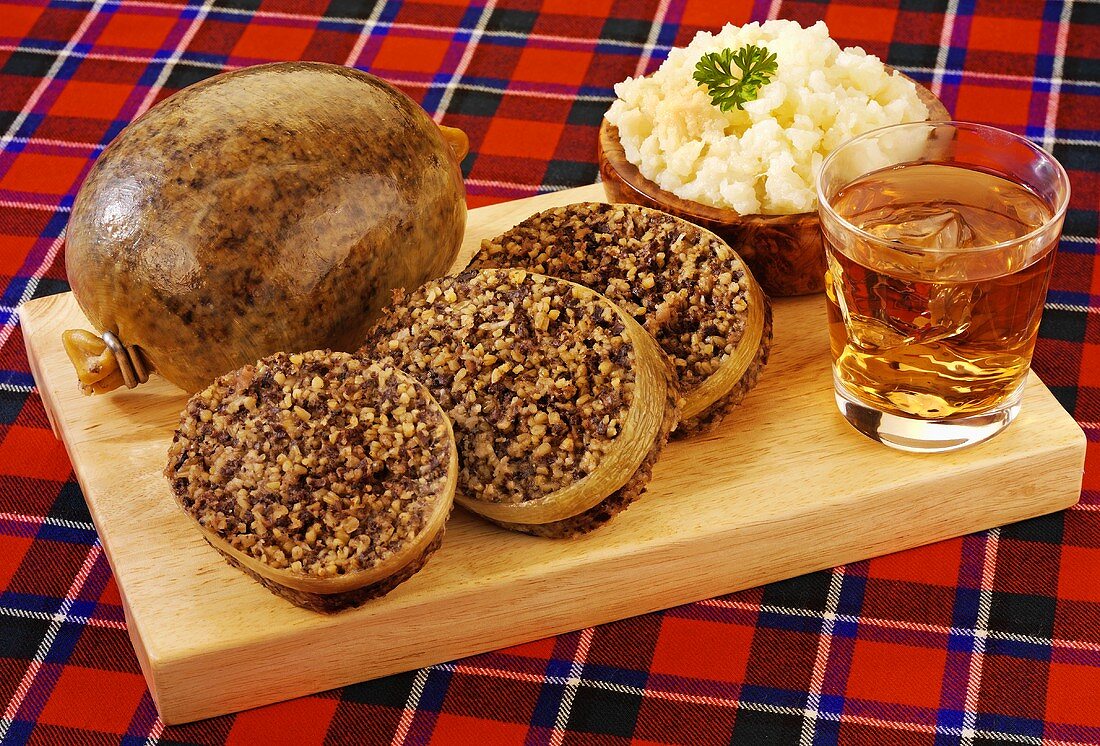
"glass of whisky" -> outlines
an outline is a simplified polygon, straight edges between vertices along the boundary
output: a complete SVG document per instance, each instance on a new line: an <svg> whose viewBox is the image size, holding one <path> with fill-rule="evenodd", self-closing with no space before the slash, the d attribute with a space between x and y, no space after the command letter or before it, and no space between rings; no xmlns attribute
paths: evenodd
<svg viewBox="0 0 1100 746"><path fill-rule="evenodd" d="M860 432L891 447L913 452L946 452L984 441L1007 427L1019 413L1070 190L1067 173L1053 157L1023 137L991 127L960 122L924 122L883 127L848 141L823 160L817 180L819 211L827 258L826 293L835 398L842 415Z"/></svg>

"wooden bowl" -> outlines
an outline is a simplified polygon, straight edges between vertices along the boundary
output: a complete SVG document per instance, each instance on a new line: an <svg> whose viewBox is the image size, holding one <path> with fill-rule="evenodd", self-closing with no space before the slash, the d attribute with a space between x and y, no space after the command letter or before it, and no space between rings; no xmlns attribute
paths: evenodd
<svg viewBox="0 0 1100 746"><path fill-rule="evenodd" d="M604 119L600 129L598 147L600 171L606 194L610 201L632 203L655 208L688 220L717 234L734 248L747 263L767 294L775 298L824 292L825 259L817 212L776 215L753 214L742 215L731 209L714 207L679 197L663 189L642 175L636 166L627 160L616 127ZM928 121L948 121L950 117L947 110L931 91L914 81L919 98L929 109Z"/></svg>

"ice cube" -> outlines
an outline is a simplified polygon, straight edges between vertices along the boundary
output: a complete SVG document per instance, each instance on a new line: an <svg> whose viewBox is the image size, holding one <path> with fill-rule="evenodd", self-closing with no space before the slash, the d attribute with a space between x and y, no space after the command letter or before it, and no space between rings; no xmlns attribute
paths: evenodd
<svg viewBox="0 0 1100 746"><path fill-rule="evenodd" d="M872 288L869 310L871 314L846 313L851 341L867 352L881 352L908 345L933 343L952 338L966 332L971 325L974 285L912 283L896 278L880 275Z"/></svg>
<svg viewBox="0 0 1100 746"><path fill-rule="evenodd" d="M883 320L858 314L849 314L847 321L847 331L850 343L865 353L872 354L881 354L889 350L902 347L912 342L909 330L898 328Z"/></svg>
<svg viewBox="0 0 1100 746"><path fill-rule="evenodd" d="M885 223L867 227L868 232L877 237L915 247L939 249L969 248L974 246L974 233L961 213L953 208L943 208L926 215L895 223Z"/></svg>
<svg viewBox="0 0 1100 746"><path fill-rule="evenodd" d="M931 285L927 304L929 323L927 329L922 330L918 341L924 343L943 340L966 332L970 328L976 285L940 283Z"/></svg>

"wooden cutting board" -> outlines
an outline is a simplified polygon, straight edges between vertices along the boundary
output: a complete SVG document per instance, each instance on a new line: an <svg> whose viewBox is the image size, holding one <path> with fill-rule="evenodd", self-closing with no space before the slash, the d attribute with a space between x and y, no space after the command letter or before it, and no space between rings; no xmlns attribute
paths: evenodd
<svg viewBox="0 0 1100 746"><path fill-rule="evenodd" d="M773 359L743 407L715 433L666 448L644 497L605 528L573 542L546 540L502 531L456 510L442 548L418 575L383 599L331 617L293 607L225 563L175 506L161 472L185 394L158 378L133 390L89 399L81 395L59 339L63 329L88 327L71 293L30 301L20 311L31 366L56 432L64 441L124 599L130 635L162 717L169 724L209 717L669 607L1066 508L1078 500L1085 448L1083 433L1036 376L1031 375L1021 416L1005 433L974 449L933 457L896 452L858 435L837 413L832 394L823 296L776 301ZM538 210L575 201L604 199L598 185L472 210L461 262L465 262L483 237L493 236Z"/></svg>

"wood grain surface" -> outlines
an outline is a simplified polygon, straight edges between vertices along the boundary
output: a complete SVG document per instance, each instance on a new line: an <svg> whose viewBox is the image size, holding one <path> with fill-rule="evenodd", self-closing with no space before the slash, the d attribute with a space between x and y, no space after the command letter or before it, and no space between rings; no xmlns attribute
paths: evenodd
<svg viewBox="0 0 1100 746"><path fill-rule="evenodd" d="M329 617L294 607L228 565L175 506L161 472L185 394L157 377L137 389L88 399L81 394L59 338L64 329L86 325L70 293L29 302L20 313L34 375L58 434L64 440L124 599L131 637L163 719L170 724L204 718L631 616L1030 517L1069 506L1078 499L1084 453L1084 434L1036 377L1031 376L1021 416L1005 433L973 449L933 457L894 452L854 432L836 412L831 389L824 303L820 295L776 302L773 360L742 408L711 435L669 445L657 466L648 493L606 527L576 541L554 541L505 532L456 510L441 550L419 574L384 599ZM574 201L603 199L602 187L596 185L471 211L463 259L487 238L541 209Z"/></svg>

